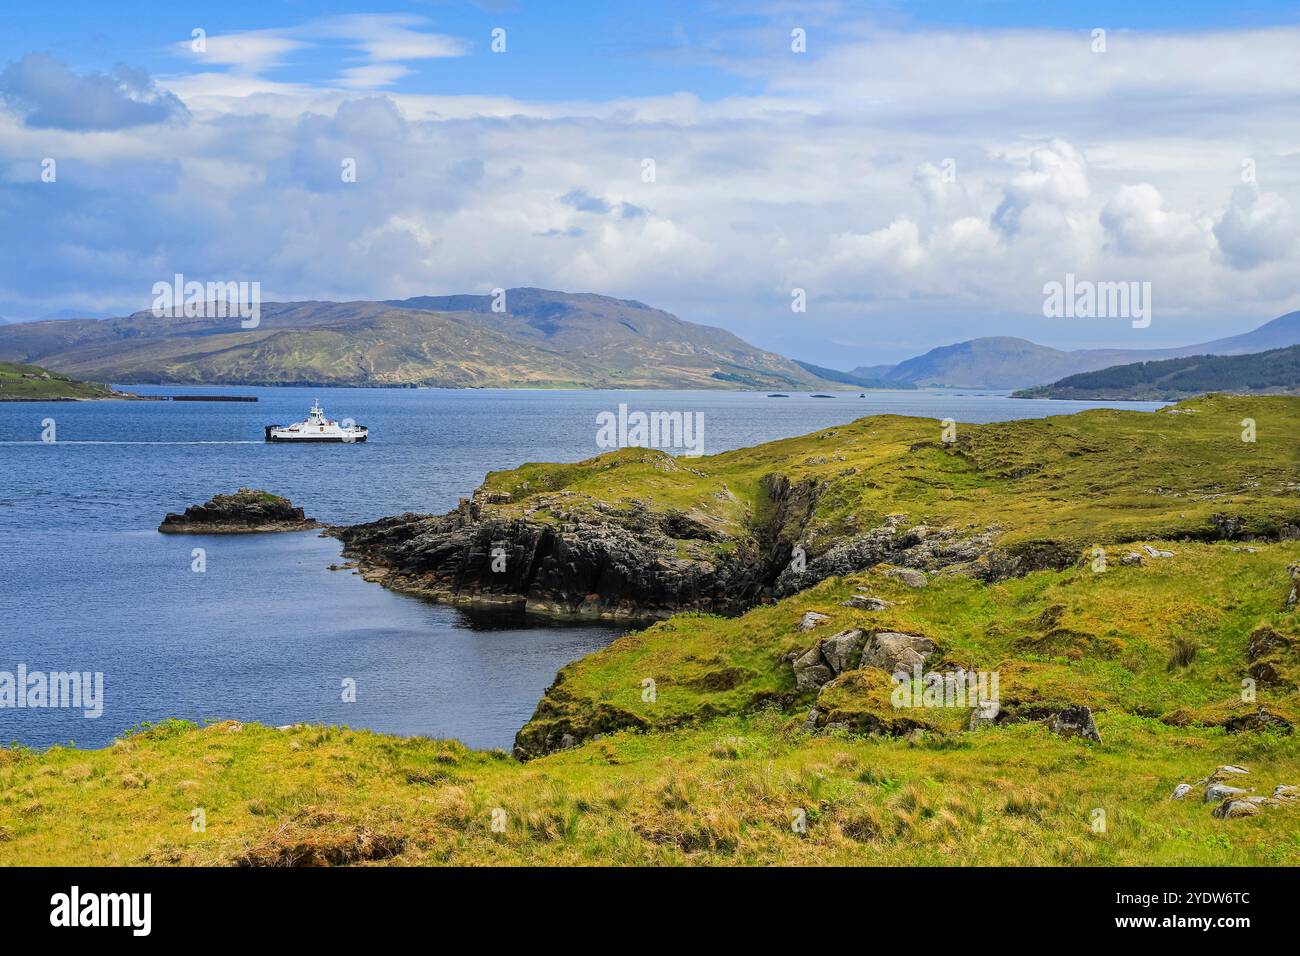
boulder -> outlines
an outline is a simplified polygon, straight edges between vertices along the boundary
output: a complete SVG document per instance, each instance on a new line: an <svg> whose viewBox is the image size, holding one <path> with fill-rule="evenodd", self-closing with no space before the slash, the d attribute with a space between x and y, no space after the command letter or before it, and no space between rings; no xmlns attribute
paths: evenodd
<svg viewBox="0 0 1300 956"><path fill-rule="evenodd" d="M1300 786L1290 785L1278 785L1273 792L1273 799L1282 802L1294 802L1300 799Z"/></svg>
<svg viewBox="0 0 1300 956"><path fill-rule="evenodd" d="M1174 553L1170 551L1160 550L1148 545L1143 546L1145 553L1152 558L1160 559L1173 557Z"/></svg>
<svg viewBox="0 0 1300 956"><path fill-rule="evenodd" d="M1205 802L1221 802L1227 799L1248 796L1249 790L1233 787L1220 783L1212 783L1205 789Z"/></svg>
<svg viewBox="0 0 1300 956"><path fill-rule="evenodd" d="M1053 732L1064 737L1073 737L1078 736L1101 743L1101 738L1094 721L1091 709L1084 705L1071 705L1047 719L1047 726Z"/></svg>
<svg viewBox="0 0 1300 956"><path fill-rule="evenodd" d="M1141 565L1143 562L1142 556L1136 552L1127 552L1122 557L1120 562L1124 565Z"/></svg>
<svg viewBox="0 0 1300 956"><path fill-rule="evenodd" d="M815 611L807 611L802 617L796 629L801 632L806 632L811 630L824 621L829 620L829 616Z"/></svg>
<svg viewBox="0 0 1300 956"><path fill-rule="evenodd" d="M864 631L849 628L823 640L821 644L821 653L824 660L836 675L853 668L857 666L865 639Z"/></svg>
<svg viewBox="0 0 1300 956"><path fill-rule="evenodd" d="M1175 788L1169 799L1176 800L1182 800L1186 795L1192 791L1192 785L1184 783L1180 783Z"/></svg>
<svg viewBox="0 0 1300 956"><path fill-rule="evenodd" d="M927 586L928 580L923 572L910 568L891 568L885 572L885 576L899 580L908 587L915 588L923 588Z"/></svg>
<svg viewBox="0 0 1300 956"><path fill-rule="evenodd" d="M840 604L842 606L860 610L877 611L883 610L889 606L889 603L879 598L867 595L855 595Z"/></svg>
<svg viewBox="0 0 1300 956"><path fill-rule="evenodd" d="M796 690L801 692L818 689L835 677L834 672L822 657L820 642L794 661L793 666L796 686Z"/></svg>
<svg viewBox="0 0 1300 956"><path fill-rule="evenodd" d="M1238 799L1226 799L1214 809L1213 814L1216 818L1229 819L1253 816L1260 812L1259 805L1250 801Z"/></svg>
<svg viewBox="0 0 1300 956"><path fill-rule="evenodd" d="M892 632L880 632L870 636L865 643L860 666L878 668L892 675L900 671L910 672L923 666L926 659L937 647L928 637Z"/></svg>

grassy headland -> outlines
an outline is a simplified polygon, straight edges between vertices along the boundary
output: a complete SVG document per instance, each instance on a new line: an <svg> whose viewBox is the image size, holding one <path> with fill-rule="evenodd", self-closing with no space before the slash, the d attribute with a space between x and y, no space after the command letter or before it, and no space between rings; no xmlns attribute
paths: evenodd
<svg viewBox="0 0 1300 956"><path fill-rule="evenodd" d="M479 496L485 508L563 527L585 512L658 514L662 528L688 533L663 562L721 562L760 530L807 548L810 579L763 595L738 616L680 613L565 668L518 738L527 762L442 741L334 728L164 722L101 749L0 750L0 862L109 864L801 864L1300 865L1300 802L1269 802L1244 819L1218 819L1199 786L1183 801L1169 795L1231 763L1251 772L1231 781L1267 798L1278 785L1300 785L1300 613L1293 597L1300 575L1300 399L1209 397L1154 414L1100 410L1054 419L959 427L955 443L943 443L938 422L885 416L750 449L689 461L628 449L575 465L532 465L489 476ZM895 707L886 671L853 663L820 687L797 688L792 658L844 630L924 636L935 644L925 669L994 671L1001 678L998 719L972 730L970 707ZM828 556L882 525L916 545L979 533L988 546L968 552L926 551L924 588L876 564L846 571ZM1092 708L1101 742L1053 734L1043 719L1072 704ZM1242 441L1242 419L1255 421L1255 442Z"/></svg>
<svg viewBox="0 0 1300 956"><path fill-rule="evenodd" d="M37 366L0 361L0 401L53 401L125 398L130 397L101 384L81 381Z"/></svg>

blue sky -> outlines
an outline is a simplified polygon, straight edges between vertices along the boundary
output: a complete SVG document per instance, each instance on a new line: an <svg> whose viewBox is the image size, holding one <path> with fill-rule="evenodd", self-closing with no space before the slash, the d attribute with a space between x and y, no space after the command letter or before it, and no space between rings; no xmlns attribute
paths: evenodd
<svg viewBox="0 0 1300 956"><path fill-rule="evenodd" d="M244 0L205 4L171 4L150 0L12 3L0 17L0 61L16 59L29 52L45 52L84 68L106 69L123 60L159 76L185 69L188 62L174 52L174 44L198 25L212 34L247 30L294 29L308 19L359 13L404 13L428 18L433 29L466 40L473 54L456 62L424 61L415 73L392 84L394 92L502 93L537 99L585 98L597 89L605 96L648 96L687 90L705 99L756 92L761 83L710 64L711 54L754 55L762 49L760 34L774 24L828 24L865 14L908 31L936 26L1092 29L1186 30L1295 24L1300 18L1300 4L1289 2L1198 0L1135 3L1130 0L1095 0L1086 4L1015 0L935 0L927 2L791 3L656 2L626 3L574 0L548 3L482 2L363 3L333 0L306 2L263 2ZM321 83L331 80L347 45L338 42L295 54L267 75L283 81ZM493 59L488 50L491 29L507 27L511 57Z"/></svg>
<svg viewBox="0 0 1300 956"><path fill-rule="evenodd" d="M0 14L0 252L0 315L109 314L146 306L152 284L180 270L197 278L260 280L268 298L382 298L534 285L636 298L727 329L774 350L841 368L896 360L937 345L981 335L1010 334L1064 347L1177 345L1239 331L1300 305L1295 283L1300 217L1300 6L1294 3L770 2L740 3L452 3L235 2L175 5L123 2L10 4ZM1152 326L1044 320L1041 286L1065 276L1153 282ZM791 289L807 290L808 313L790 313ZM356 183L341 183L338 166L350 158L361 172ZM794 27L806 32L807 53L790 49ZM496 27L506 29L506 52L489 49ZM1107 31L1104 50L1090 48L1096 28ZM57 179L42 180L44 161L55 160ZM206 31L201 52L189 40L195 27Z"/></svg>

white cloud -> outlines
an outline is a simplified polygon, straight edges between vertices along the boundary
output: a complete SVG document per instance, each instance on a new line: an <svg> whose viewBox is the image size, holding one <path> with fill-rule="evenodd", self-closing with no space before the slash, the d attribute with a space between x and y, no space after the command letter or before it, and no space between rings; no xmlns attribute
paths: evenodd
<svg viewBox="0 0 1300 956"><path fill-rule="evenodd" d="M337 82L339 86L351 89L376 89L388 86L413 72L410 68L397 64L374 64L365 66L345 68Z"/></svg>
<svg viewBox="0 0 1300 956"><path fill-rule="evenodd" d="M468 44L459 38L415 29L428 24L427 18L417 16L378 14L357 14L329 18L307 28L310 34L345 39L358 47L374 61L385 62L464 56L469 50Z"/></svg>
<svg viewBox="0 0 1300 956"><path fill-rule="evenodd" d="M1159 191L1149 183L1122 186L1101 210L1100 218L1108 239L1121 254L1170 255L1197 249L1208 251L1212 245L1205 232L1189 214L1170 211Z"/></svg>
<svg viewBox="0 0 1300 956"><path fill-rule="evenodd" d="M1288 29L1163 36L1111 32L1107 54L1090 54L1086 34L1012 31L811 34L809 57L795 64L787 53L748 62L757 94L708 99L686 92L638 98L537 101L494 95L372 94L406 76L411 62L456 50L413 17L332 18L216 50L228 66L160 81L190 109L190 121L159 136L146 128L91 132L28 129L16 112L0 110L0 181L37 183L32 156L60 156L60 188L14 195L7 213L32 225L27 235L0 237L0 311L13 317L38 299L43 313L94 293L110 305L146 302L151 283L175 270L261 279L266 297L384 298L524 285L587 289L675 308L686 318L723 325L765 346L838 367L872 364L973 334L1014 334L1064 344L1158 345L1213 337L1298 307L1294 205L1300 201L1300 135L1289 107L1300 79L1284 62L1300 32ZM1131 331L1042 324L1041 285L1065 275L1152 281L1159 310L1141 341ZM343 47L332 78L314 86L257 74L299 51L276 40ZM811 310L791 323L789 287L807 288ZM1237 188L1246 155L1258 162L1262 188ZM836 341L889 342L889 350L844 351ZM358 182L340 182L340 161L357 159ZM640 180L645 157L656 159L657 181Z"/></svg>
<svg viewBox="0 0 1300 956"><path fill-rule="evenodd" d="M1291 254L1296 247L1297 233L1289 202L1274 192L1262 192L1254 183L1239 185L1233 192L1228 207L1213 229L1225 258L1236 269L1250 269L1271 261L1281 260Z"/></svg>
<svg viewBox="0 0 1300 956"><path fill-rule="evenodd" d="M285 35L282 31L265 30L261 31L246 31L206 36L196 50L197 40L178 41L175 47L181 54L192 58L198 63L235 67L239 71L257 74L280 65L289 53L308 47L306 41Z"/></svg>

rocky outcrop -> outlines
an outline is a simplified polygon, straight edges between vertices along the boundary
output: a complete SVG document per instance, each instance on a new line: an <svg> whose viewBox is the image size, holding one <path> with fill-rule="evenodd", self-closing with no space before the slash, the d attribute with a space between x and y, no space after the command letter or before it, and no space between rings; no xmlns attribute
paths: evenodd
<svg viewBox="0 0 1300 956"><path fill-rule="evenodd" d="M783 569L776 579L774 589L776 596L783 597L813 586L827 577L851 574L885 563L896 565L900 572L907 571L903 582L915 587L924 587L925 578L921 571L934 571L955 565L973 562L987 554L1001 529L991 527L964 535L954 528L932 529L924 525L906 526L906 514L889 515L881 525L833 546L821 554L802 563L793 562Z"/></svg>
<svg viewBox="0 0 1300 956"><path fill-rule="evenodd" d="M294 506L288 499L260 490L241 488L235 494L215 496L205 504L189 506L182 514L168 513L157 530L164 533L218 534L300 531L318 528L322 525L313 519L306 517L302 508Z"/></svg>
<svg viewBox="0 0 1300 956"><path fill-rule="evenodd" d="M864 646L860 666L877 668L890 675L901 672L914 673L923 667L926 660L936 649L934 642L927 637L895 632L881 632L871 636Z"/></svg>
<svg viewBox="0 0 1300 956"><path fill-rule="evenodd" d="M1234 819L1258 815L1264 808L1281 806L1296 802L1300 797L1300 788L1293 785L1278 784L1270 796L1254 795L1250 789L1229 784L1225 780L1240 781L1251 773L1246 768L1234 765L1223 765L1194 785L1182 783L1176 787L1170 799L1180 800L1189 795L1195 786L1204 786L1203 802L1215 804L1212 815L1220 819Z"/></svg>
<svg viewBox="0 0 1300 956"><path fill-rule="evenodd" d="M846 629L815 643L806 651L791 658L797 691L804 692L818 689L845 672L859 668L875 668L889 675L900 672L910 673L923 667L926 660L936 649L934 642L924 636L887 632L867 633L859 629Z"/></svg>
<svg viewBox="0 0 1300 956"><path fill-rule="evenodd" d="M1246 673L1261 685L1275 686L1296 689L1296 675L1300 670L1300 639L1293 635L1287 635L1268 625L1259 625L1250 636L1247 649L1248 668Z"/></svg>
<svg viewBox="0 0 1300 956"><path fill-rule="evenodd" d="M727 554L717 547L717 535L706 526L681 513L657 513L642 507L618 509L586 502L566 511L564 495L542 499L527 513L498 512L470 499L445 516L407 514L329 531L343 542L345 556L361 561L363 576L392 588L426 596L446 603L514 605L530 612L598 618L653 618L690 610L728 614L739 613L755 603L764 586L764 565L748 541L740 541Z"/></svg>

